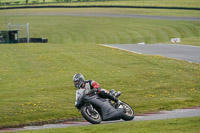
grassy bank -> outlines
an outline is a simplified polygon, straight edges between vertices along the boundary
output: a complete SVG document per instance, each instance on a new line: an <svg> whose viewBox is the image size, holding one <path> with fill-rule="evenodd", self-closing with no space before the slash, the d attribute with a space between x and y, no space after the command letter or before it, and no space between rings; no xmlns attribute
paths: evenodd
<svg viewBox="0 0 200 133"><path fill-rule="evenodd" d="M68 132L69 133L78 133L80 132L85 133L92 132L101 133L106 131L108 133L114 133L112 132L119 133L144 133L156 133L160 132L165 133L181 133L185 132L190 133L194 133L199 132L200 129L199 124L200 117L195 117L191 118L184 118L165 120L143 121L131 122L126 122L111 124L94 125L77 127L72 127L57 129L38 130L22 131L18 132L21 133L51 133L55 132L64 133Z"/></svg>
<svg viewBox="0 0 200 133"><path fill-rule="evenodd" d="M98 13L116 13L116 14L120 12L124 14L143 14L152 15L156 14L156 10L151 11L149 10L126 10L122 11L121 9L105 9L105 11L100 11L100 9L43 9L37 10L29 9L27 10L10 10L6 11L7 15L5 19L5 11L0 11L1 17L1 29L7 29L7 23L10 22L14 24L24 24L28 22L30 23L31 33L30 33L32 37L40 36L49 38L50 42L57 43L94 43L98 44L103 43L108 43L112 44L121 43L136 43L140 42L151 43L160 43L170 41L171 38L178 37L182 39L182 44L199 45L199 38L200 34L199 29L199 22L191 21L160 20L142 19L126 18L92 17L76 17L53 15L55 16L48 16L48 15L44 17L39 15L41 13L46 13L50 10L50 13L87 13L91 12ZM190 13L194 14L194 16L198 17L198 12L189 12L184 14L190 17ZM168 10L162 10L162 15L164 16L169 15ZM176 12L175 10L174 14L180 15L185 13L183 12ZM16 15L18 14L26 14L24 15ZM42 22L38 21L42 18ZM147 14L148 11L152 13ZM48 26L46 23L49 22ZM52 30L53 32L47 31Z"/></svg>
<svg viewBox="0 0 200 133"><path fill-rule="evenodd" d="M199 106L200 100L200 65L198 64L175 60L157 56L150 56L140 55L103 47L97 44L134 43L144 41L147 43L158 43L166 41L172 37L180 37L185 39L193 37L198 39L200 28L200 23L192 21L157 20L145 19L123 18L93 17L63 16L22 16L12 15L7 17L7 21L13 23L30 23L30 33L31 37L42 37L50 39L48 44L14 44L0 45L0 118L0 127L8 125L14 125L31 123L37 121L44 121L80 117L80 114L74 106L75 94L75 89L72 83L72 77L75 73L80 72L85 75L85 79L93 79L100 83L102 88L111 89L113 88L122 92L121 99L127 102L135 109L136 113L140 113L186 107ZM0 19L0 29L5 29L4 19ZM199 44L196 39L193 43Z"/></svg>

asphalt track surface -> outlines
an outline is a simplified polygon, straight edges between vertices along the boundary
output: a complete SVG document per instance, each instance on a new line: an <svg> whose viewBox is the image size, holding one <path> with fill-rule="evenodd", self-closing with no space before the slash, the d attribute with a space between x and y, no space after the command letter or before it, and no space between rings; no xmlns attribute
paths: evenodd
<svg viewBox="0 0 200 133"><path fill-rule="evenodd" d="M200 117L200 107L193 107L195 108L182 109L178 109L170 111L163 111L155 113L142 114L136 115L133 121L137 121L152 120L170 119L178 118L195 117ZM15 131L32 130L46 129L53 128L63 128L75 126L80 126L93 125L86 121L82 121L84 122L65 122L57 124L48 124L40 126L26 126L22 128L9 128L0 130L0 132ZM100 124L107 124L120 122L124 122L123 120L120 120L116 121L111 121L103 122Z"/></svg>
<svg viewBox="0 0 200 133"><path fill-rule="evenodd" d="M112 45L102 45L108 47L115 48L132 52L140 54L151 55L159 55L164 56L169 58L173 58L179 60L185 60L190 62L199 63L200 63L200 46L183 45L173 44L114 44Z"/></svg>
<svg viewBox="0 0 200 133"><path fill-rule="evenodd" d="M144 15L128 14L111 14L105 13L107 14L99 13L10 13L12 14L7 14L7 16L17 15L22 16L79 16L96 17L113 17L130 18L138 18L153 19L157 19L174 20L183 20L196 21L200 21L200 17L180 17L164 16L160 16L148 15Z"/></svg>

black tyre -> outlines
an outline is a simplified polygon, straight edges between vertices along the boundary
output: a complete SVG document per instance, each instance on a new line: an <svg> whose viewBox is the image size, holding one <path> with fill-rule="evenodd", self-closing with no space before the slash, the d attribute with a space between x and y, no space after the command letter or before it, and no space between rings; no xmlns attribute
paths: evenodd
<svg viewBox="0 0 200 133"><path fill-rule="evenodd" d="M100 124L102 120L101 116L98 111L94 108L94 111L92 113L88 110L87 105L86 107L85 105L81 107L81 113L84 118L89 122L93 124Z"/></svg>
<svg viewBox="0 0 200 133"><path fill-rule="evenodd" d="M127 103L122 102L121 105L123 106L124 110L124 114L122 118L123 120L128 121L133 120L135 116L134 111Z"/></svg>

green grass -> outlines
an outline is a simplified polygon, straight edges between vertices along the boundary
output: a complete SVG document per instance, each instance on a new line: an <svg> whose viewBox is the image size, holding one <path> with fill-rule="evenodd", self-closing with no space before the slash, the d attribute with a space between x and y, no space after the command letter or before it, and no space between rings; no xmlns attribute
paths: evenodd
<svg viewBox="0 0 200 133"><path fill-rule="evenodd" d="M199 132L200 128L199 125L200 117L193 117L191 118L184 118L163 120L143 121L125 122L109 124L93 125L88 126L72 127L56 129L35 130L19 131L19 133L52 133L56 132L63 133L86 133L90 132L101 133L106 131L106 133L114 133L112 132L119 133L144 133L159 133L157 132L166 133L181 133L185 132L190 133L195 133Z"/></svg>
<svg viewBox="0 0 200 133"><path fill-rule="evenodd" d="M130 6L146 6L159 7L157 6L166 7L194 7L198 8L200 7L200 3L199 0L164 0L126 0L108 1L110 0L106 1L106 0L102 2L103 1L87 0L73 0L65 1L68 3L63 4L63 2L61 3L55 3L51 4L48 2L56 2L56 0L47 0L45 1L49 3L48 4L45 5L67 5L73 6L86 5L113 5ZM16 1L21 2L18 4L25 4L25 0L1 0L2 4L4 2L13 2L13 4L15 4L14 2ZM33 2L34 1L38 3L43 3L43 0L29 0L29 4L32 4ZM40 4L44 6L45 4ZM36 5L35 3L34 6ZM59 0L61 1L63 0Z"/></svg>
<svg viewBox="0 0 200 133"><path fill-rule="evenodd" d="M160 43L168 40L172 37L181 37L186 42L188 38L192 41L189 43L199 45L199 39L193 41L191 38L199 38L200 34L200 23L195 21L154 20L148 19L122 18L96 17L52 16L7 16L7 21L15 24L19 23L22 24L28 22L30 23L30 32L31 37L42 37L50 39L48 44L0 44L0 115L0 126L26 124L35 122L80 117L80 112L74 107L75 93L76 90L73 85L72 78L75 73L80 72L84 75L86 79L93 79L100 83L102 88L111 89L113 88L122 92L121 100L126 101L135 109L136 113L140 113L186 107L199 106L200 100L200 65L197 63L189 63L186 61L179 61L158 56L149 56L136 54L109 48L103 47L97 44L106 44L135 43L144 41L147 43ZM5 28L4 19L0 19L0 30Z"/></svg>

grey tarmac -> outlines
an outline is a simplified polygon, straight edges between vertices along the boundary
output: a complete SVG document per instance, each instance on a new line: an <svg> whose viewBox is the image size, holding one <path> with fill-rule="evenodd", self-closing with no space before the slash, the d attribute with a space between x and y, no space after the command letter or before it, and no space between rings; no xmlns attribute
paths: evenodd
<svg viewBox="0 0 200 133"><path fill-rule="evenodd" d="M177 44L112 44L106 45L108 44L103 44L103 46L112 47L110 48L115 48L119 49L124 50L135 53L149 55L159 55L164 56L169 58L173 58L179 60L184 60L195 63L200 63L200 46L183 45Z"/></svg>
<svg viewBox="0 0 200 133"><path fill-rule="evenodd" d="M6 15L9 16L17 15L22 16L78 16L95 17L113 17L130 18L137 18L152 19L156 19L173 20L181 20L196 21L200 21L200 17L182 17L166 16L161 16L149 15L145 15L129 14L117 14L101 13L10 13ZM3 16L2 14L1 16Z"/></svg>

